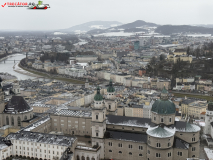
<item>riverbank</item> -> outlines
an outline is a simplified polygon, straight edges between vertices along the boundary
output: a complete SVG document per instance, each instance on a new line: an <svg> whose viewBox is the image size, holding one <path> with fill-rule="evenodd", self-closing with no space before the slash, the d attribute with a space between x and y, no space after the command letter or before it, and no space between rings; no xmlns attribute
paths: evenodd
<svg viewBox="0 0 213 160"><path fill-rule="evenodd" d="M8 56L1 58L0 61L1 62L7 59L8 58L12 57L12 55L8 55Z"/></svg>
<svg viewBox="0 0 213 160"><path fill-rule="evenodd" d="M83 81L69 78L65 78L60 76L54 76L54 78L46 73L43 73L32 69L28 69L22 66L21 65L19 62L18 67L22 69L22 72L21 70L17 71L20 73L27 74L31 74L35 76L34 77L42 78L43 77L50 79L54 79L56 80L63 81L75 84L84 84L85 82ZM28 75L30 76L32 75Z"/></svg>

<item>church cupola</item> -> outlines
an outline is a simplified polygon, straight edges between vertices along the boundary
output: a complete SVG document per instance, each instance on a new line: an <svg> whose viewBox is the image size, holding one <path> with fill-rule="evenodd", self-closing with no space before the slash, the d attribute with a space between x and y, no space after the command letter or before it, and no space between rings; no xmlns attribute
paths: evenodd
<svg viewBox="0 0 213 160"><path fill-rule="evenodd" d="M103 101L103 97L100 93L100 89L98 85L96 95L94 97L94 101Z"/></svg>
<svg viewBox="0 0 213 160"><path fill-rule="evenodd" d="M113 87L112 80L110 80L109 85L107 89L107 99L114 99L115 97L115 88Z"/></svg>
<svg viewBox="0 0 213 160"><path fill-rule="evenodd" d="M152 111L151 118L152 116L151 121L156 124L162 124L169 125L174 124L175 118L176 108L174 103L168 99L168 92L164 85L163 91L162 89L160 99L156 100L152 106L151 113Z"/></svg>
<svg viewBox="0 0 213 160"><path fill-rule="evenodd" d="M168 90L166 90L165 85L163 89L161 92L160 98L163 100L168 100Z"/></svg>
<svg viewBox="0 0 213 160"><path fill-rule="evenodd" d="M96 95L94 97L94 108L100 108L98 109L103 108L103 102L104 104L103 97L100 93L100 89L98 85Z"/></svg>

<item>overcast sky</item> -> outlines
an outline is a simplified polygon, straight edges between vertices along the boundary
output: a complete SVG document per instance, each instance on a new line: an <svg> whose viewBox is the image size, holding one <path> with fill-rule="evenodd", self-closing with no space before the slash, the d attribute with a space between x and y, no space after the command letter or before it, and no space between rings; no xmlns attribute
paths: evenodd
<svg viewBox="0 0 213 160"><path fill-rule="evenodd" d="M0 16L1 14L0 30L4 29L21 30L47 30L49 29L54 30L68 28L72 26L91 21L101 20L104 21L118 21L123 23L127 23L132 22L136 20L142 20L159 24L213 24L213 8L213 0L43 0L43 4L49 4L51 8L46 10L29 10L25 8L14 7L4 7L0 6ZM0 5L2 5L6 2L35 2L37 5L37 0L1 0Z"/></svg>

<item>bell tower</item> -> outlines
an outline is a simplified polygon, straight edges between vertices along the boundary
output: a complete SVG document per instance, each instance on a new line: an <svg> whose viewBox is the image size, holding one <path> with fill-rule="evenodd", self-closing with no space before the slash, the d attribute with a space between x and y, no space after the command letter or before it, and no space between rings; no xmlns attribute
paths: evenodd
<svg viewBox="0 0 213 160"><path fill-rule="evenodd" d="M93 147L95 145L102 147L101 148L100 158L104 158L104 135L106 131L106 109L105 104L103 100L103 96L100 93L100 89L101 88L97 87L97 92L95 96L94 97L94 104L92 108L92 143Z"/></svg>
<svg viewBox="0 0 213 160"><path fill-rule="evenodd" d="M115 91L115 88L113 87L112 80L110 80L109 85L107 89L107 95L105 100L105 104L107 109L107 114L113 115L117 115L117 103Z"/></svg>

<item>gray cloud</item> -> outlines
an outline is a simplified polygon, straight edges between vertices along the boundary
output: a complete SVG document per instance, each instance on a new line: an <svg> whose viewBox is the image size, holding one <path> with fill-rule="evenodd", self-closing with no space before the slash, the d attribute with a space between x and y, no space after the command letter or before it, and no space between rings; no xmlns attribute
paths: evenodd
<svg viewBox="0 0 213 160"><path fill-rule="evenodd" d="M213 24L213 20L210 15L213 15L212 5L213 7L213 0L207 0L204 1L200 0L45 0L42 2L50 4L51 8L46 10L28 10L25 8L20 8L0 7L1 22L0 23L0 29L34 30L54 30L66 28L79 24L84 23L90 21L100 20L115 21L119 21L123 23L131 22L137 20L143 20L160 24ZM13 0L9 1L5 0L2 0L0 6L6 2L38 2L34 0Z"/></svg>

